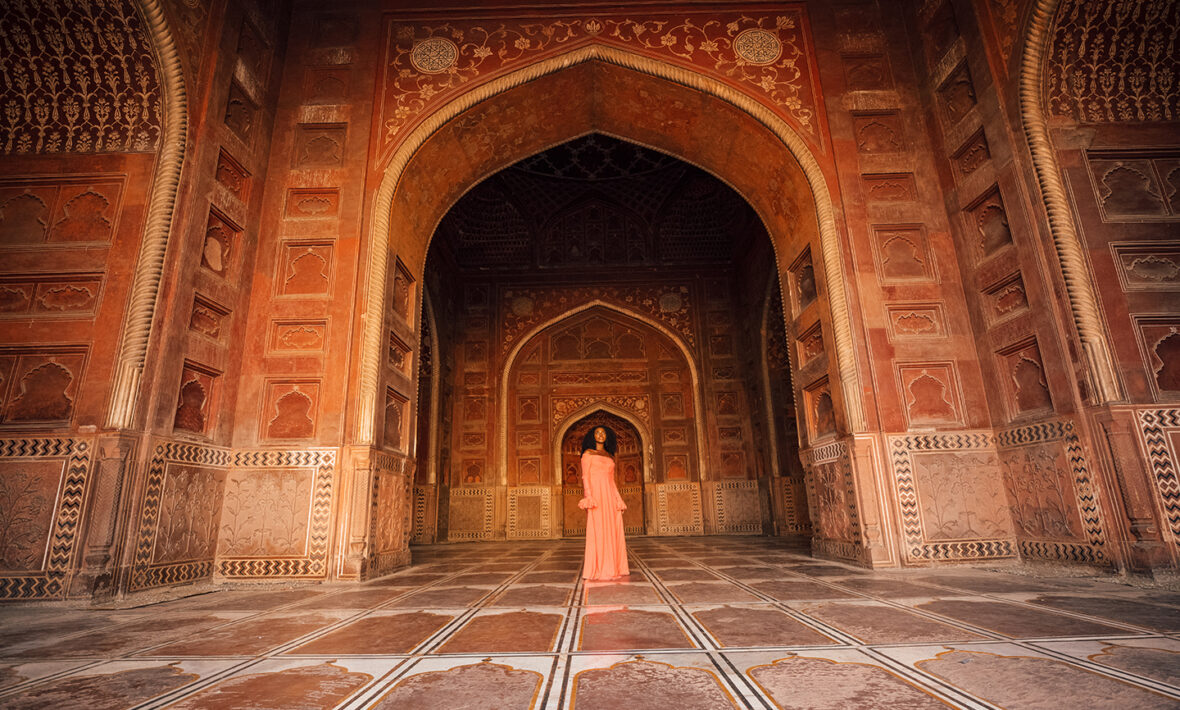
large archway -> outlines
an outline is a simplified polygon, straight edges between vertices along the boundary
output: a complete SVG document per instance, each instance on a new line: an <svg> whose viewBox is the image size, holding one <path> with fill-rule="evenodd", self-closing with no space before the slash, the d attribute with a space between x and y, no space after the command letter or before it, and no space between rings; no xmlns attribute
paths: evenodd
<svg viewBox="0 0 1180 710"><path fill-rule="evenodd" d="M826 393L834 402L842 431L856 431L864 424L845 288L840 241L833 216L828 181L803 143L780 118L723 85L693 73L611 48L590 46L538 64L481 87L447 105L402 143L377 185L369 253L366 313L383 313L391 291L389 274L402 271L408 281L420 283L431 235L446 210L476 182L515 161L592 130L670 153L721 178L752 204L768 228L781 279L791 280L788 265L812 268L818 279L821 317L833 343L826 354L832 374ZM354 435L361 442L371 440L374 431L383 326L377 319L369 319L364 327L357 377L359 387Z"/></svg>

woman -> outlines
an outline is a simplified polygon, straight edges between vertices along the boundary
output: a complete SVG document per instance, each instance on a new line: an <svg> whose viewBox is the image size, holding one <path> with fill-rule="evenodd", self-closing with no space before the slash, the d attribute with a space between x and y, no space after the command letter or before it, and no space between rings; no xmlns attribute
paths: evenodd
<svg viewBox="0 0 1180 710"><path fill-rule="evenodd" d="M582 443L581 467L584 496L578 506L587 511L586 543L583 576L588 580L603 580L626 576L629 572L624 536L622 511L627 509L614 482L615 466L614 455L617 449L616 434L608 427L599 426L587 433Z"/></svg>

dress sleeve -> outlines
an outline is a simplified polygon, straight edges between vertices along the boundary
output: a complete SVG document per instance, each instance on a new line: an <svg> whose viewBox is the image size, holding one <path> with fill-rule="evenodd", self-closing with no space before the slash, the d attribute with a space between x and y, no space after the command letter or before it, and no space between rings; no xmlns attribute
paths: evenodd
<svg viewBox="0 0 1180 710"><path fill-rule="evenodd" d="M587 476L592 463L592 457L583 452L581 459L582 485L583 487L583 497L578 504L579 508L585 510L589 510L597 507L597 504L589 494L587 487Z"/></svg>

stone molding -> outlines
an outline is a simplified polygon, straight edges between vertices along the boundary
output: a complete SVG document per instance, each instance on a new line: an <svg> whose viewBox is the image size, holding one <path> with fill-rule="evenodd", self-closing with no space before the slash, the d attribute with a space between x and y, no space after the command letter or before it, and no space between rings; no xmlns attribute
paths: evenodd
<svg viewBox="0 0 1180 710"><path fill-rule="evenodd" d="M160 69L163 98L163 126L148 205L148 213L134 272L131 294L120 335L119 353L105 423L108 428L123 429L133 427L142 374L148 347L175 207L181 170L185 155L188 117L185 85L179 54L172 34L167 24L160 0L139 0Z"/></svg>
<svg viewBox="0 0 1180 710"><path fill-rule="evenodd" d="M1048 220L1050 234L1054 243L1073 317L1080 339L1094 396L1099 404L1122 400L1123 392L1111 354L1111 350L1099 311L1094 282L1061 176L1061 169L1049 136L1043 93L1043 72L1050 31L1060 0L1037 0L1031 12L1020 69L1019 98L1023 126Z"/></svg>

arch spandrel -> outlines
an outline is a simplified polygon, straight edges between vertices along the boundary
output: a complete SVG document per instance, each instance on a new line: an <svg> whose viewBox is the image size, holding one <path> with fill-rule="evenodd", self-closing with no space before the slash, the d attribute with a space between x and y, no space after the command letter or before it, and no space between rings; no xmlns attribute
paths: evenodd
<svg viewBox="0 0 1180 710"><path fill-rule="evenodd" d="M841 385L849 432L863 429L864 417L845 281L842 252L827 176L802 139L772 111L722 83L698 73L605 46L590 45L535 64L475 88L444 105L407 136L388 164L374 202L373 245L370 249L366 312L379 313L393 243L401 260L421 275L430 236L445 212L456 199L455 183L466 189L488 175L524 157L594 129L682 157L723 179L749 200L767 224L781 266L809 241L823 266L833 340L833 371ZM531 109L546 119L535 132L524 131L518 120L498 123L502 132L477 141L460 141L443 130L457 131L464 113L479 108L489 114L495 100L503 101L502 108L546 105ZM372 436L381 347L381 324L376 318L367 320L363 340L356 430L362 439ZM628 89L661 95L661 103L695 110L685 132L670 131L653 113L611 114L603 97L625 96ZM467 175L448 175L451 193L435 197L424 191L433 181L427 174L448 162L437 150L447 143L484 146L483 152L464 151L450 166L458 173L460 163L467 163ZM555 95L543 92L568 81L574 94L600 98L596 103L552 101ZM736 136L727 155L702 149L717 135ZM400 214L405 209L429 210L430 218ZM559 121L578 120L559 131ZM777 158L768 169L767 155Z"/></svg>

